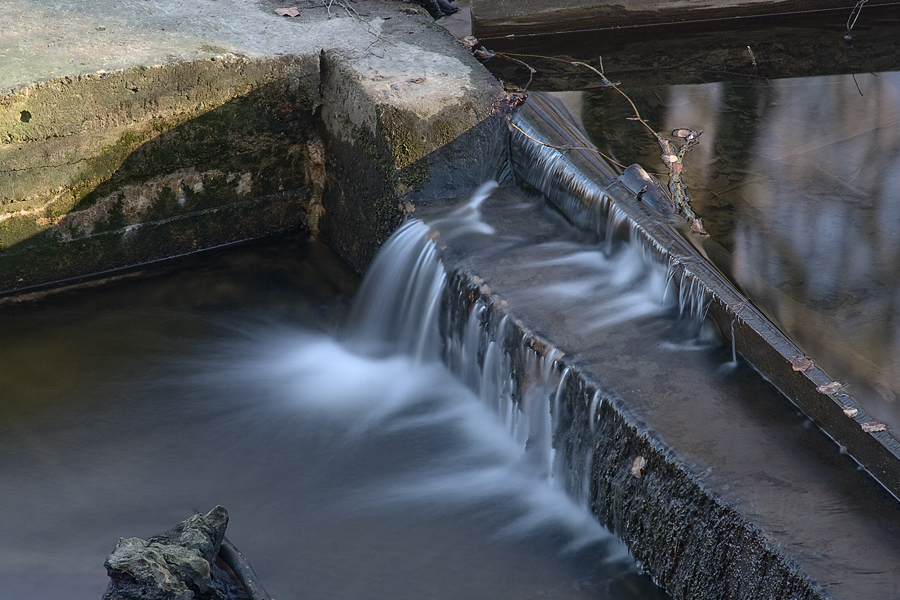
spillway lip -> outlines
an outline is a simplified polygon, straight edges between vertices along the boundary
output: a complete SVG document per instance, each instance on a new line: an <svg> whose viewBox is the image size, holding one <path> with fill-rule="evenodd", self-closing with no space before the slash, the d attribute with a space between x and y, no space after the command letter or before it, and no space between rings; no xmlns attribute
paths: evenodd
<svg viewBox="0 0 900 600"><path fill-rule="evenodd" d="M894 432L870 414L840 385L815 363L796 368L799 359L807 358L802 349L787 336L707 259L701 248L678 224L660 217L660 213L638 198L633 189L638 179L653 178L634 164L621 176L595 152L586 135L572 128L562 129L552 116L563 111L552 97L544 94L531 94L512 122L512 163L519 166L517 174L544 194L575 226L600 232L613 212L625 222L632 235L659 254L673 272L673 281L689 281L703 292L703 311L717 326L722 335L749 363L865 469L896 498L900 500L900 441ZM548 175L537 176L520 167L538 151L555 166Z"/></svg>

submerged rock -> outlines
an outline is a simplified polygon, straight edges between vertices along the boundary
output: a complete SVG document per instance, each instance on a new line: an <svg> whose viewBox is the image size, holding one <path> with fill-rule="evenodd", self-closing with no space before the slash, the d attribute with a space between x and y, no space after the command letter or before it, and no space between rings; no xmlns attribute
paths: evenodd
<svg viewBox="0 0 900 600"><path fill-rule="evenodd" d="M228 513L224 507L218 506L205 515L197 514L161 534L145 540L137 538L122 538L104 563L110 578L110 584L103 596L103 600L236 600L248 597L235 586L229 575L215 564L228 522Z"/></svg>

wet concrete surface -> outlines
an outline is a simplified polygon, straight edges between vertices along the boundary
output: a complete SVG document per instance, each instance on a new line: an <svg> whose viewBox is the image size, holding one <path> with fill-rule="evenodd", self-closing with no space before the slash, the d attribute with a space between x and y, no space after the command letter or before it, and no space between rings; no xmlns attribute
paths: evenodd
<svg viewBox="0 0 900 600"><path fill-rule="evenodd" d="M731 348L713 336L691 329L690 323L677 317L677 307L661 301L657 309L618 319L592 329L591 322L603 293L599 287L590 293L591 269L551 263L554 255L581 252L601 254L595 239L562 249L557 240L577 237L569 225L551 211L542 212L509 190L500 190L482 206L483 220L497 230L493 235L472 235L446 242L449 267L477 275L523 326L565 351L564 360L626 406L644 426L639 435L657 439L684 461L684 475L759 528L765 538L832 598L892 597L900 587L895 568L900 558L900 510L894 498L807 419L792 404L739 357L734 362ZM560 295L560 288L577 282L578 294ZM724 547L708 549L711 554L729 555ZM696 519L704 519L703 507L697 507ZM427 207L419 210L419 216L429 216Z"/></svg>

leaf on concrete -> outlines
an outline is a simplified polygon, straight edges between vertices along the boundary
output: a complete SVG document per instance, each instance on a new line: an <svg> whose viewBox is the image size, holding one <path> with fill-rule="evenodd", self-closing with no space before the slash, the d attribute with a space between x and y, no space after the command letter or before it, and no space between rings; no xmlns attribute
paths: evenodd
<svg viewBox="0 0 900 600"><path fill-rule="evenodd" d="M637 478L641 477L643 473L642 470L647 464L647 460L642 456L637 456L634 460L632 466L630 470L631 475Z"/></svg>
<svg viewBox="0 0 900 600"><path fill-rule="evenodd" d="M417 9L409 8L400 8L399 11L410 15L415 15L420 13Z"/></svg>
<svg viewBox="0 0 900 600"><path fill-rule="evenodd" d="M424 74L422 77L418 77L414 78L408 80L409 83L418 84L424 83L427 79L427 78Z"/></svg>
<svg viewBox="0 0 900 600"><path fill-rule="evenodd" d="M296 17L300 16L300 10L296 7L292 7L288 8L281 8L275 9L275 13L280 16L287 17Z"/></svg>
<svg viewBox="0 0 900 600"><path fill-rule="evenodd" d="M867 422L860 425L864 432L870 432L868 433L883 431L887 430L887 426L883 423L877 422Z"/></svg>
<svg viewBox="0 0 900 600"><path fill-rule="evenodd" d="M815 365L815 361L805 356L798 356L790 359L793 371L802 372L812 369Z"/></svg>
<svg viewBox="0 0 900 600"><path fill-rule="evenodd" d="M852 418L856 417L857 413L859 412L857 408L849 407L844 407L843 412L847 417Z"/></svg>
<svg viewBox="0 0 900 600"><path fill-rule="evenodd" d="M825 394L834 394L842 390L844 386L841 382L833 381L826 384L821 385L816 388L818 392Z"/></svg>

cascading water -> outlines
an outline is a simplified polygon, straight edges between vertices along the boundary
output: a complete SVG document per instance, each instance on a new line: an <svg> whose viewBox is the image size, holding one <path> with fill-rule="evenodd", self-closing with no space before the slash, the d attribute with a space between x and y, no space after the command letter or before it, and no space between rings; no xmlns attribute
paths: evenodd
<svg viewBox="0 0 900 600"><path fill-rule="evenodd" d="M105 290L102 300L85 292L21 309L3 328L10 342L0 375L19 407L26 389L31 408L20 415L7 406L0 424L0 487L5 503L0 515L0 600L98 599L105 585L102 561L120 536L152 536L197 509L221 503L230 510L229 537L242 549L274 597L453 598L528 598L547 594L570 599L607 598L614 600L665 597L634 564L623 544L602 528L587 508L586 477L571 478L566 457L553 448L561 427L550 417L566 375L555 349L535 346L488 298L473 298L468 311L451 310L470 301L441 260L441 242L482 239L501 249L537 249L540 258L530 261L551 273L581 269L588 279L618 272L599 251L591 258L582 244L552 241L536 246L501 229L513 221L482 218L483 203L493 195L510 193L489 182L461 207L430 222L409 221L386 243L361 288L340 334L327 334L330 311L312 305L298 314L297 288L309 288L316 269L266 257L245 259L244 280L217 272L186 272ZM82 359L77 371L91 377L62 387L18 365L32 355L37 366L49 347ZM666 278L633 271L619 283L654 290L660 301L639 303L645 315L667 310L658 287ZM503 210L533 214L535 204L519 196ZM238 300L260 299L248 308L235 308ZM613 296L594 280L592 289Z"/></svg>

